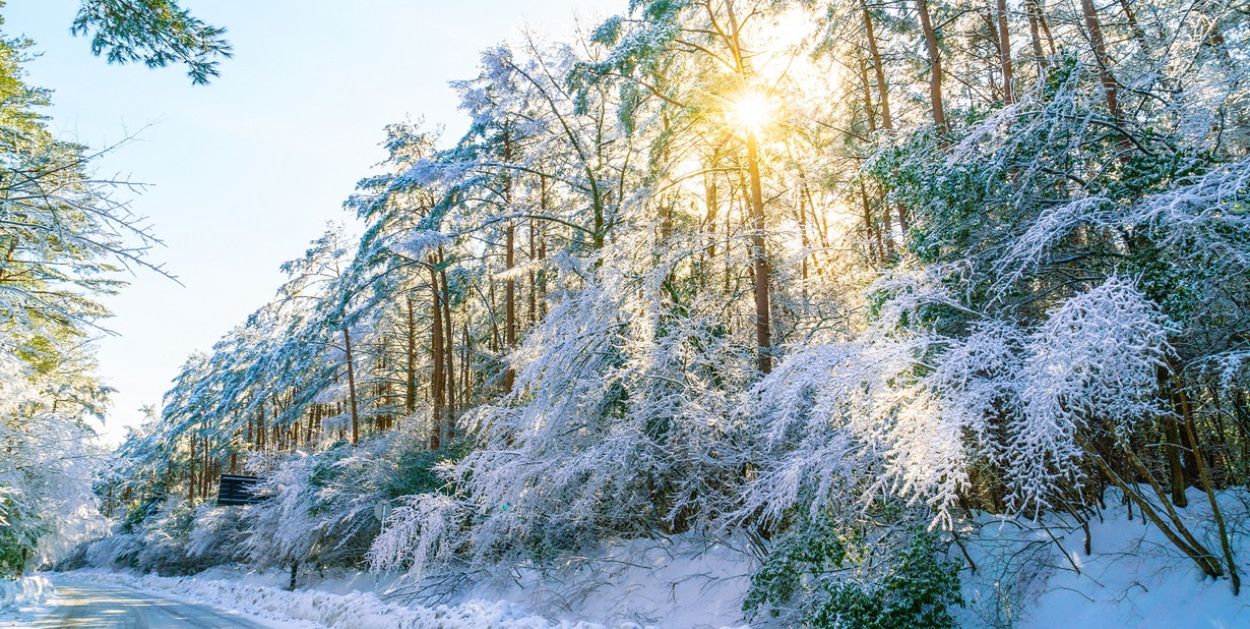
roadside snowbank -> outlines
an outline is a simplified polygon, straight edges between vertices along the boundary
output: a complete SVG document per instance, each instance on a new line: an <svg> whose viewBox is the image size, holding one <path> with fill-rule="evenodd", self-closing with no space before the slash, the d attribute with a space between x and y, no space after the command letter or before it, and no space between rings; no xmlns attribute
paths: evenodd
<svg viewBox="0 0 1250 629"><path fill-rule="evenodd" d="M280 571L258 573L220 566L191 577L142 576L91 569L64 573L57 579L112 584L242 611L267 619L334 628L369 629L445 628L556 629L656 628L661 629L745 629L740 608L755 562L746 552L730 544L690 533L672 538L611 542L592 554L567 558L556 566L503 565L491 576L479 570L472 577L412 582L398 576L354 572L300 572L296 591L284 589L290 574Z"/></svg>
<svg viewBox="0 0 1250 629"><path fill-rule="evenodd" d="M43 614L56 592L51 582L47 577L37 575L23 577L13 580L0 580L0 628L17 628L30 626L27 622Z"/></svg>
<svg viewBox="0 0 1250 629"><path fill-rule="evenodd" d="M8 612L19 609L43 604L55 591L51 583L45 576L27 576L12 580L0 580L0 612Z"/></svg>
<svg viewBox="0 0 1250 629"><path fill-rule="evenodd" d="M80 571L64 574L66 580L109 584L159 593L187 600L246 612L264 618L288 622L302 621L312 626L336 629L474 629L485 627L504 629L602 629L602 624L556 622L538 616L528 615L514 605L504 602L471 601L453 606L404 606L382 602L373 593L361 592L338 594L315 590L288 591L249 583L197 577L162 577L154 575L137 576L119 573Z"/></svg>

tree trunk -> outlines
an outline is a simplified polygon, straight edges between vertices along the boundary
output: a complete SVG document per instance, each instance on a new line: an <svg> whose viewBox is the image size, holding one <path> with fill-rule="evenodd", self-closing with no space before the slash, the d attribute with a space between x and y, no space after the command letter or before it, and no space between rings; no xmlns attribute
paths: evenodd
<svg viewBox="0 0 1250 629"><path fill-rule="evenodd" d="M1040 10L1037 0L1025 0L1025 5L1030 34L1030 41L1037 66L1039 92L1046 81L1046 73L1047 65L1046 56L1043 51L1039 32Z"/></svg>
<svg viewBox="0 0 1250 629"><path fill-rule="evenodd" d="M462 322L462 357L461 361L462 381L462 400L465 405L469 404L472 398L472 382L470 366L471 338L469 334L469 330L468 321Z"/></svg>
<svg viewBox="0 0 1250 629"><path fill-rule="evenodd" d="M1212 511L1212 516L1216 523L1222 551L1229 573L1234 595L1239 595L1240 580L1225 520L1215 495L1213 485L1201 452L1198 445L1197 430L1188 396L1183 387L1178 384L1175 388L1175 398L1179 413L1183 417L1186 434L1194 452L1197 471Z"/></svg>
<svg viewBox="0 0 1250 629"><path fill-rule="evenodd" d="M449 443L454 437L454 430L456 411L456 380L454 342L454 330L450 307L450 291L445 265L439 271L442 295L440 299L442 307L443 338L445 342L444 357L444 372L446 383L447 409L444 432L445 438ZM440 248L439 257L440 263L445 262Z"/></svg>
<svg viewBox="0 0 1250 629"><path fill-rule="evenodd" d="M884 243L881 237L881 233L877 226L872 214L871 207L863 180L861 180L858 185L862 202L863 212L863 218L867 232L867 238L869 239L870 259L876 263L883 263L886 259Z"/></svg>
<svg viewBox="0 0 1250 629"><path fill-rule="evenodd" d="M440 287L437 273L432 263L429 268L431 292L431 354L432 366L431 383L432 411L430 441L430 449L435 450L442 446L441 433L445 410L445 393L446 381L444 373L445 364L444 357L445 346L443 338L442 308L440 302Z"/></svg>
<svg viewBox="0 0 1250 629"><path fill-rule="evenodd" d="M517 337L516 304L516 283L512 273L515 266L515 226L509 221L505 233L505 311L505 351L511 351L515 346ZM508 367L505 377L504 388L509 391L512 389L514 381L514 371Z"/></svg>
<svg viewBox="0 0 1250 629"><path fill-rule="evenodd" d="M528 258L530 262L530 268L528 272L528 299L527 326L533 327L537 320L537 278L534 263L537 257L536 221L530 218L527 231L528 241Z"/></svg>
<svg viewBox="0 0 1250 629"><path fill-rule="evenodd" d="M1003 81L1003 90L1004 102L1009 105L1015 103L1015 95L1014 91L1012 58L1008 17L1007 13L1006 0L997 0L997 20L1000 58Z"/></svg>
<svg viewBox="0 0 1250 629"><path fill-rule="evenodd" d="M1042 0L1030 0L1036 11L1036 18L1039 26L1047 42L1047 47L1049 51L1049 56L1053 57L1057 54L1057 50L1054 39L1049 28L1044 9L1042 4Z"/></svg>
<svg viewBox="0 0 1250 629"><path fill-rule="evenodd" d="M189 502L194 502L195 498L196 478L196 466L198 461L197 456L197 436L193 432L190 437L190 450L188 474L188 496L187 498Z"/></svg>
<svg viewBox="0 0 1250 629"><path fill-rule="evenodd" d="M719 206L718 189L714 172L704 172L705 211L705 223L709 238L709 244L706 251L710 263L714 262L717 254L717 245L716 240ZM711 171L716 167L719 151L714 151L706 170ZM708 278L710 273L705 273L700 276L705 282Z"/></svg>
<svg viewBox="0 0 1250 629"><path fill-rule="evenodd" d="M869 134L875 133L876 129L876 118L873 106L871 91L871 87L869 83L867 71L867 61L861 58L859 61L859 72L863 90L863 102L865 113L865 117L866 127Z"/></svg>
<svg viewBox="0 0 1250 629"><path fill-rule="evenodd" d="M756 315L757 367L761 373L770 373L772 366L771 331L770 316L770 272L766 246L766 219L764 208L758 150L758 141L753 131L749 132L747 138L747 164L750 181L750 197L752 236L751 241L751 248L754 276L754 298Z"/></svg>
<svg viewBox="0 0 1250 629"><path fill-rule="evenodd" d="M416 326L413 299L409 296L406 300L407 328L406 384L405 399L405 412L409 415L415 412L416 400Z"/></svg>
<svg viewBox="0 0 1250 629"><path fill-rule="evenodd" d="M927 0L915 0L916 7L924 36L927 51L931 68L929 86L931 110L934 122L939 131L947 131L947 124L942 97L942 85L943 74L940 51L935 30L932 25ZM1088 3L1092 0L1082 0Z"/></svg>
<svg viewBox="0 0 1250 629"><path fill-rule="evenodd" d="M515 266L515 226L512 220L507 220L505 230L505 352L509 352L514 348L517 334L516 325L516 283L512 273ZM515 373L510 367L505 371L503 384L505 391L511 391L514 383ZM512 200L512 182L510 176L505 184L504 196L507 206L511 210ZM504 139L505 147L504 160L509 163L512 158L510 135L505 134Z"/></svg>
<svg viewBox="0 0 1250 629"><path fill-rule="evenodd" d="M1143 53L1149 54L1151 51L1144 31L1138 22L1132 8L1127 0L1118 0L1121 8L1135 40L1141 48Z"/></svg>
<svg viewBox="0 0 1250 629"><path fill-rule="evenodd" d="M1180 457L1180 435L1175 418L1167 417L1164 421L1165 434L1167 442L1165 446L1166 457L1168 465L1171 495L1172 503L1179 507L1187 507L1185 476Z"/></svg>
<svg viewBox="0 0 1250 629"><path fill-rule="evenodd" d="M888 93L888 85L886 80L882 61L875 36L872 19L865 0L861 0L861 8L867 42L876 80L882 127L887 130L892 130L892 116L889 104Z"/></svg>
<svg viewBox="0 0 1250 629"><path fill-rule="evenodd" d="M1117 83L1111 72L1100 22L1093 4L1093 0L1081 0L1081 6L1088 32L1089 39L1098 68L1108 110L1114 118L1120 118L1120 113L1117 92Z"/></svg>
<svg viewBox="0 0 1250 629"><path fill-rule="evenodd" d="M548 312L547 301L547 292L548 272L545 266L545 261L547 256L546 231L546 223L540 224L539 251L538 255L540 264L538 270L539 302L539 318L544 320Z"/></svg>
<svg viewBox="0 0 1250 629"><path fill-rule="evenodd" d="M342 329L342 333L344 341L349 385L349 395L352 430L352 441L353 445L358 444L359 438L359 433L358 410L352 350L349 329L345 325Z"/></svg>

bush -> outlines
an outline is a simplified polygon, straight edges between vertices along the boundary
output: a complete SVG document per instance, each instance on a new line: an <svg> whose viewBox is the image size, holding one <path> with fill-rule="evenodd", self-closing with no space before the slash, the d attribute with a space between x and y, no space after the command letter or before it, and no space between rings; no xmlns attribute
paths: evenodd
<svg viewBox="0 0 1250 629"><path fill-rule="evenodd" d="M744 611L751 612L767 609L771 615L779 615L779 610L796 600L808 598L814 594L812 581L841 568L846 560L846 549L826 519L814 524L805 522L778 538L766 560L751 577L751 583L743 604Z"/></svg>
<svg viewBox="0 0 1250 629"><path fill-rule="evenodd" d="M471 444L467 441L457 441L435 451L421 450L411 450L403 453L400 457L395 475L385 487L386 496L391 499L407 496L442 491L447 488L448 481L435 470L440 464L457 462L469 452Z"/></svg>
<svg viewBox="0 0 1250 629"><path fill-rule="evenodd" d="M913 531L909 544L885 562L884 568L868 573L862 562L855 560L859 553L848 551L856 537L852 534L838 531L825 520L815 522L802 522L777 539L767 559L753 575L743 607L753 617L764 611L788 624L825 629L939 629L953 626L954 621L948 610L954 605L962 605L957 565L944 558L933 534L923 530Z"/></svg>
<svg viewBox="0 0 1250 629"><path fill-rule="evenodd" d="M246 538L246 531L243 525L242 509L238 507L220 507L206 503L197 508L185 551L188 556L205 565L218 565L243 561L247 557L243 545Z"/></svg>
<svg viewBox="0 0 1250 629"><path fill-rule="evenodd" d="M810 624L815 627L867 629L935 629L952 627L955 622L947 610L954 605L963 605L959 590L958 566L940 556L933 534L922 532L914 536L911 545L902 551L883 577L875 584L866 586L850 582L838 582L827 588L828 599L813 610L809 617Z"/></svg>

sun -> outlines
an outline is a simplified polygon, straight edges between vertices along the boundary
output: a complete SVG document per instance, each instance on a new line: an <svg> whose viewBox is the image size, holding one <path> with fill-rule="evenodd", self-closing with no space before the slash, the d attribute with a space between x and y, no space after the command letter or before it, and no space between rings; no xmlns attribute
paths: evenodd
<svg viewBox="0 0 1250 629"><path fill-rule="evenodd" d="M729 123L735 127L754 134L758 133L772 121L776 105L775 101L766 94L753 90L745 90L731 98L727 111Z"/></svg>

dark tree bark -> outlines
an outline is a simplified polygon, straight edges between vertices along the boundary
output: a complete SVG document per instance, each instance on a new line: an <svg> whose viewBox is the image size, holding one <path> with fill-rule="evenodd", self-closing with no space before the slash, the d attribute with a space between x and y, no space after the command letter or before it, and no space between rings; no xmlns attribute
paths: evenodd
<svg viewBox="0 0 1250 629"><path fill-rule="evenodd" d="M927 0L915 0L916 6L924 37L930 64L930 76L929 87L931 111L935 126L941 131L945 131L947 127L942 95L942 89L943 71L940 50L938 44L937 35L932 23Z"/></svg>
<svg viewBox="0 0 1250 629"><path fill-rule="evenodd" d="M358 409L355 380L352 349L349 329L345 326L341 329L344 341L346 358L349 387L349 396L351 417L352 433L352 441L353 445L358 444L359 440L359 430Z"/></svg>
<svg viewBox="0 0 1250 629"><path fill-rule="evenodd" d="M861 8L867 42L876 81L878 95L877 99L880 107L881 127L887 130L891 130L893 126L888 94L888 85L886 81L883 65L876 39L872 19L865 0L861 0Z"/></svg>
<svg viewBox="0 0 1250 629"><path fill-rule="evenodd" d="M1043 51L1039 32L1040 16L1040 8L1037 0L1026 0L1025 5L1030 34L1030 41L1037 69L1037 77L1039 88L1046 82L1047 58Z"/></svg>
<svg viewBox="0 0 1250 629"><path fill-rule="evenodd" d="M416 325L413 299L409 296L406 300L407 345L406 358L406 372L405 411L409 416L415 411L416 403Z"/></svg>
<svg viewBox="0 0 1250 629"><path fill-rule="evenodd" d="M432 411L430 441L430 449L435 450L441 446L441 431L444 420L446 379L444 373L445 363L444 359L445 345L443 338L442 308L440 302L440 287L432 256L429 268L431 295L431 354L432 368L431 385Z"/></svg>
<svg viewBox="0 0 1250 629"><path fill-rule="evenodd" d="M1015 93L1014 89L1012 57L1008 16L1007 11L1006 0L997 0L997 22L1000 58L1003 83L1002 87L1005 104L1011 104L1015 102Z"/></svg>
<svg viewBox="0 0 1250 629"><path fill-rule="evenodd" d="M449 442L454 439L456 408L456 378L454 342L454 330L450 307L450 292L443 253L440 247L439 256L440 265L439 278L441 285L441 297L443 332L442 336L445 343L444 355L444 373L446 381L447 411L445 418L444 437Z"/></svg>
<svg viewBox="0 0 1250 629"><path fill-rule="evenodd" d="M1081 0L1081 6L1091 47L1097 64L1100 77L1108 110L1114 118L1120 118L1120 110L1118 100L1118 85L1111 71L1101 27L1101 24L1092 0Z"/></svg>
<svg viewBox="0 0 1250 629"><path fill-rule="evenodd" d="M772 366L771 329L770 314L770 267L767 255L766 230L766 218L764 207L758 150L758 140L752 131L747 138L747 168L750 181L750 199L752 235L750 239L754 280L753 292L756 317L757 368L762 373L770 373Z"/></svg>

